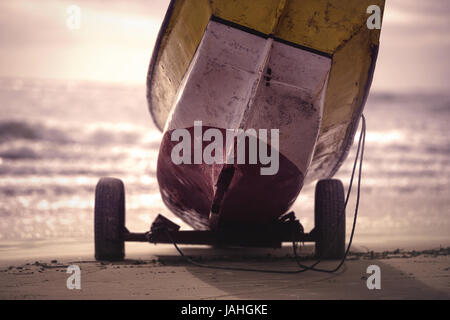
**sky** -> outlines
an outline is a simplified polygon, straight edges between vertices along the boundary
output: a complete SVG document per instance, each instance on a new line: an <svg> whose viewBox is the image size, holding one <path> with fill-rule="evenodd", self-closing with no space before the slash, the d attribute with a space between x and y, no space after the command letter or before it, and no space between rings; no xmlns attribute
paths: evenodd
<svg viewBox="0 0 450 320"><path fill-rule="evenodd" d="M170 0L112 0L108 1L92 0L77 0L73 1L57 0L0 0L0 77L59 79L64 80L109 82L131 84L144 84L149 62L158 31ZM373 85L373 90L388 91L447 91L450 87L450 0L387 0L382 32L379 57ZM81 10L80 29L70 29L67 24L68 14L66 9L71 5L77 5Z"/></svg>

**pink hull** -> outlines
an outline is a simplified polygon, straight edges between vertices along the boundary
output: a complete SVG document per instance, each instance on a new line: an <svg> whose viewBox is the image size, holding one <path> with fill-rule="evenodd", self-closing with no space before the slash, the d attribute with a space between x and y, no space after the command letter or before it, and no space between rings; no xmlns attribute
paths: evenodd
<svg viewBox="0 0 450 320"><path fill-rule="evenodd" d="M229 226L240 226L271 223L288 210L297 197L303 185L304 175L294 164L280 153L279 162L279 172L274 175L260 175L261 164L234 164L234 174L221 203L220 210L220 223ZM157 177L163 201L171 211L195 229L210 229L209 217L215 194L217 180L224 166L223 164L183 164L177 165L172 162L171 156L172 148L179 142L172 142L170 138L172 131L168 131L164 134L159 153L157 168ZM194 136L194 127L188 129L192 137ZM210 127L203 127L204 132ZM205 141L203 147L210 143ZM224 135L226 130L220 129ZM192 138L192 154L194 154Z"/></svg>

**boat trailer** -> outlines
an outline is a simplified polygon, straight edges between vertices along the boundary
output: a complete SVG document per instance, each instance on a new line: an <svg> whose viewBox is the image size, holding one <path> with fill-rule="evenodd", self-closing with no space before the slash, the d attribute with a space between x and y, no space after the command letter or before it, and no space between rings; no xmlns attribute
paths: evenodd
<svg viewBox="0 0 450 320"><path fill-rule="evenodd" d="M180 226L161 215L158 215L147 232L139 233L130 232L125 226L125 189L122 180L111 178L102 178L97 185L95 199L94 227L95 235L95 259L102 261L119 261L125 258L125 242L147 242L157 244L206 245L218 247L239 247L280 248L284 242L315 242L316 255L320 255L322 259L339 259L344 256L345 248L345 228L344 189L340 180L331 179L319 181L316 187L315 216L315 227L311 232L305 233L303 227L293 212L286 213L270 225L220 228L216 230L180 230Z"/></svg>

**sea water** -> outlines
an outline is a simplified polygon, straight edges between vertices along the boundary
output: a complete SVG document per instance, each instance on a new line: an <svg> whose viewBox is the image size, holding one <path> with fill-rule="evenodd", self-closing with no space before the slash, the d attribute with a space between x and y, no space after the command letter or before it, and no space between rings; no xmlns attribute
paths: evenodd
<svg viewBox="0 0 450 320"><path fill-rule="evenodd" d="M100 177L111 176L121 178L126 184L127 227L133 231L147 231L156 215L161 213L187 229L187 225L170 213L161 200L155 175L157 154L162 135L153 123L147 108L145 85L136 86L93 83L75 83L41 80L0 79L0 253L3 257L16 248L33 248L39 253L41 243L51 243L69 239L75 243L93 243L93 213L95 185ZM450 94L412 93L389 93L373 91L366 106L367 134L360 205L355 238L355 244L372 248L408 248L450 246L450 138L448 129L450 120ZM305 186L293 209L308 232L314 226L314 185ZM348 186L355 150L354 146L347 160L337 175ZM347 210L347 231L351 228L355 196L354 192Z"/></svg>

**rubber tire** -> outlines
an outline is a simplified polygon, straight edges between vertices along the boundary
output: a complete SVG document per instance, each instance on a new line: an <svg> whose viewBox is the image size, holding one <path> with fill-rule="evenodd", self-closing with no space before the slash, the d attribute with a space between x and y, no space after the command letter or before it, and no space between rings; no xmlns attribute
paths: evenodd
<svg viewBox="0 0 450 320"><path fill-rule="evenodd" d="M125 255L125 245L123 237L123 233L125 229L125 191L123 182L121 180L112 178L101 178L96 186L95 197L94 232L95 234L95 258L99 261L120 261L124 259Z"/></svg>
<svg viewBox="0 0 450 320"><path fill-rule="evenodd" d="M321 259L343 259L345 252L345 231L346 227L345 216L345 194L343 185L341 181L336 179L325 179L318 182L316 186L315 195L315 227L314 231L316 239L315 247L316 256Z"/></svg>

